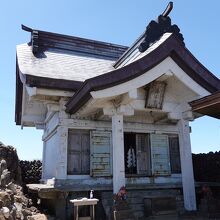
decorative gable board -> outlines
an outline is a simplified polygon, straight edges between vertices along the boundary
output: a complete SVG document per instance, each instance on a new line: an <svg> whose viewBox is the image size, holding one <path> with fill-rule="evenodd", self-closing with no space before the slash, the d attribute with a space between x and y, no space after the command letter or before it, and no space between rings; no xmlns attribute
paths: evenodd
<svg viewBox="0 0 220 220"><path fill-rule="evenodd" d="M96 131L91 131L90 135L91 151L91 156L90 165L91 169L90 172L91 176L111 176L112 174L112 153L111 132L107 131L103 131L95 130Z"/></svg>
<svg viewBox="0 0 220 220"><path fill-rule="evenodd" d="M150 84L150 85L146 87L146 92L147 90L146 97L146 102L145 107L147 108L151 108L162 109L163 101L165 92L166 84L167 83L159 81L155 81L151 83Z"/></svg>
<svg viewBox="0 0 220 220"><path fill-rule="evenodd" d="M150 136L151 144L151 148L152 166L152 171L154 175L166 175L170 174L170 168L169 149L168 135L158 134L151 134Z"/></svg>

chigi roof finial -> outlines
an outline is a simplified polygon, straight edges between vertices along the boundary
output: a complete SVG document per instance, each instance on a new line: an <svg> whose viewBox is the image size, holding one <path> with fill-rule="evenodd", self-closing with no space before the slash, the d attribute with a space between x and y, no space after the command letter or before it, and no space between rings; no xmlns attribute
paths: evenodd
<svg viewBox="0 0 220 220"><path fill-rule="evenodd" d="M162 14L160 14L164 17L167 17L172 10L173 8L173 2L169 2L166 8Z"/></svg>
<svg viewBox="0 0 220 220"><path fill-rule="evenodd" d="M139 46L139 51L142 52L146 51L150 46L150 45L159 40L161 36L165 33L172 33L176 35L176 37L184 43L184 39L181 33L180 34L180 30L177 25L173 24L172 26L170 17L168 16L171 11L173 8L173 2L169 2L164 12L160 15L159 15L157 20L156 21L154 20L151 21L146 28L145 34L144 35L144 39L140 45Z"/></svg>

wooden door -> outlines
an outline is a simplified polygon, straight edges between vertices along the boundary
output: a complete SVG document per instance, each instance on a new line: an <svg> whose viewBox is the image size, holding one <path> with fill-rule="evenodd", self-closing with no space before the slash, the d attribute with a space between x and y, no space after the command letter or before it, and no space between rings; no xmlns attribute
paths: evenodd
<svg viewBox="0 0 220 220"><path fill-rule="evenodd" d="M149 139L149 135L145 134L136 134L136 148L137 166L137 174L150 175L150 156Z"/></svg>
<svg viewBox="0 0 220 220"><path fill-rule="evenodd" d="M68 134L68 153L67 160L68 158L67 169L67 173L68 175L85 174L89 174L90 156L89 158L90 152L90 138L89 131L79 130L70 130Z"/></svg>

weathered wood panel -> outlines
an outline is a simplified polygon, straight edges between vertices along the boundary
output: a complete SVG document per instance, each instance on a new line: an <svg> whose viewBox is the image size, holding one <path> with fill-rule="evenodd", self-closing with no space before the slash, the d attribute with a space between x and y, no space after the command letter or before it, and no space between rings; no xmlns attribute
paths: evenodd
<svg viewBox="0 0 220 220"><path fill-rule="evenodd" d="M154 175L166 175L170 174L170 168L169 149L168 151L169 146L168 141L168 137L167 135L157 134L151 134L150 138L151 140L151 147L152 165L152 170Z"/></svg>
<svg viewBox="0 0 220 220"><path fill-rule="evenodd" d="M78 174L89 174L89 169L90 159L89 154L90 156L90 140L89 131L74 130L70 130L68 134L68 155L67 172L69 175Z"/></svg>
<svg viewBox="0 0 220 220"><path fill-rule="evenodd" d="M145 134L136 134L136 142L137 166L137 174L141 174L150 175L151 171L150 162L150 154L149 139L149 135Z"/></svg>
<svg viewBox="0 0 220 220"><path fill-rule="evenodd" d="M80 160L81 154L81 140L80 135L79 133L69 132L68 147L68 158L67 173L70 174L80 174L81 170L81 164Z"/></svg>
<svg viewBox="0 0 220 220"><path fill-rule="evenodd" d="M96 131L91 131L91 170L91 175L94 176L108 176L112 175L112 156L111 137L111 132L107 131L102 131L94 130Z"/></svg>
<svg viewBox="0 0 220 220"><path fill-rule="evenodd" d="M171 173L181 173L181 166L180 157L179 144L179 140L178 135L169 135L169 149L170 159Z"/></svg>
<svg viewBox="0 0 220 220"><path fill-rule="evenodd" d="M90 172L90 133L88 132L84 133L82 133L81 138L81 165L82 173L84 173L89 174Z"/></svg>
<svg viewBox="0 0 220 220"><path fill-rule="evenodd" d="M166 83L158 81L154 81L146 88L147 92L146 99L146 103L145 107L147 108L151 108L162 109L162 106L165 92L166 84Z"/></svg>

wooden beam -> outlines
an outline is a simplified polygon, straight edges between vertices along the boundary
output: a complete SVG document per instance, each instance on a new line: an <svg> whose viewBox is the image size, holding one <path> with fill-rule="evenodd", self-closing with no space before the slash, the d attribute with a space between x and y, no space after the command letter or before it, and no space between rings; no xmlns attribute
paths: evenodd
<svg viewBox="0 0 220 220"><path fill-rule="evenodd" d="M103 110L104 115L107 115L112 116L116 114L127 116L130 116L134 115L134 108L132 106L128 105L120 105L120 106L116 108L114 107L104 107Z"/></svg>
<svg viewBox="0 0 220 220"><path fill-rule="evenodd" d="M135 89L131 90L128 92L129 98L133 99L137 99L138 97L138 90L136 87Z"/></svg>
<svg viewBox="0 0 220 220"><path fill-rule="evenodd" d="M28 94L30 97L40 95L51 96L68 97L72 97L74 94L75 93L71 91L59 90L53 89L49 89L34 87L25 86Z"/></svg>

